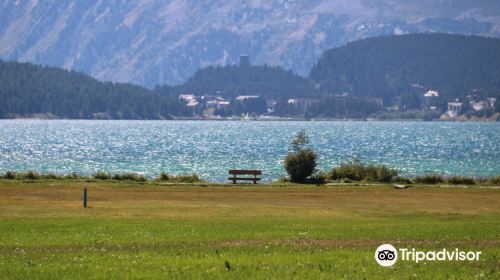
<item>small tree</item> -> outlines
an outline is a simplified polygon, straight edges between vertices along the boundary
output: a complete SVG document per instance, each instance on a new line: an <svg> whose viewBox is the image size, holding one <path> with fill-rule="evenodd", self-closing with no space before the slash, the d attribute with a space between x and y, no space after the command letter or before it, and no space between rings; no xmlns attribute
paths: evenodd
<svg viewBox="0 0 500 280"><path fill-rule="evenodd" d="M292 182L296 182L300 183L304 182L314 174L317 170L317 156L315 152L311 149L306 146L309 144L309 139L306 134L304 130L301 130L295 137L291 143L292 149L287 155L284 163L286 172L288 173Z"/></svg>

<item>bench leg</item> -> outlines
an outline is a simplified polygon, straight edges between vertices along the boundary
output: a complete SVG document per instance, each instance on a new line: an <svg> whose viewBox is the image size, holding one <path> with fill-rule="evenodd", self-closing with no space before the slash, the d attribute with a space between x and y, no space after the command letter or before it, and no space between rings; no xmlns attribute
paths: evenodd
<svg viewBox="0 0 500 280"><path fill-rule="evenodd" d="M236 184L236 179L233 179L233 184Z"/></svg>

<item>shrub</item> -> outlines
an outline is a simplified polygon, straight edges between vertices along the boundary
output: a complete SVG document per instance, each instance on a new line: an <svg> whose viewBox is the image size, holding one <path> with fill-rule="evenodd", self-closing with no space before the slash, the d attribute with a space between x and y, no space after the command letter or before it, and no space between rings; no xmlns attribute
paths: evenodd
<svg viewBox="0 0 500 280"><path fill-rule="evenodd" d="M445 181L445 180L441 175L435 174L426 174L428 175L418 176L414 177L413 180L415 183L428 184L435 184L444 183Z"/></svg>
<svg viewBox="0 0 500 280"><path fill-rule="evenodd" d="M113 174L115 175L111 175L111 179L116 180L128 180L125 178L129 175L123 174Z"/></svg>
<svg viewBox="0 0 500 280"><path fill-rule="evenodd" d="M25 173L23 177L26 179L33 180L39 179L40 177L40 176L37 172L33 171L32 171L31 170L26 173Z"/></svg>
<svg viewBox="0 0 500 280"><path fill-rule="evenodd" d="M106 180L111 178L110 174L106 172L99 171L97 172L91 177L95 178L93 179Z"/></svg>
<svg viewBox="0 0 500 280"><path fill-rule="evenodd" d="M452 176L447 178L447 182L451 184L455 184L472 185L476 184L476 180L474 178L461 176Z"/></svg>
<svg viewBox="0 0 500 280"><path fill-rule="evenodd" d="M171 177L170 180L177 182L184 183L191 183L202 182L201 178L196 174L193 174L189 175L179 175Z"/></svg>
<svg viewBox="0 0 500 280"><path fill-rule="evenodd" d="M155 179L157 180L162 181L168 181L170 178L169 174L165 172L161 172L159 176Z"/></svg>
<svg viewBox="0 0 500 280"><path fill-rule="evenodd" d="M391 169L383 165L365 165L358 160L354 160L353 162L349 163L344 163L339 166L332 169L329 174L329 178L333 180L344 180L346 179L354 181L359 181L386 182L391 182L398 175L398 171L395 169Z"/></svg>
<svg viewBox="0 0 500 280"><path fill-rule="evenodd" d="M12 171L7 171L4 175L3 177L6 179L15 179L16 177L16 173Z"/></svg>
<svg viewBox="0 0 500 280"><path fill-rule="evenodd" d="M285 170L289 175L292 182L306 182L306 179L310 177L316 172L316 168L317 164L316 162L317 156L313 150L309 149L305 149L295 153L289 153L285 159Z"/></svg>
<svg viewBox="0 0 500 280"><path fill-rule="evenodd" d="M377 170L378 180L381 182L390 182L394 179L393 178L398 176L398 171L395 169L390 169L385 166L379 166Z"/></svg>
<svg viewBox="0 0 500 280"><path fill-rule="evenodd" d="M117 180L123 180L134 181L143 182L148 180L142 175L137 174L133 173L122 173L120 174L114 174L112 177L112 179Z"/></svg>
<svg viewBox="0 0 500 280"><path fill-rule="evenodd" d="M203 181L197 174L183 175L171 175L165 172L161 172L159 176L155 178L155 180L160 181L167 181L181 183L192 183L203 182Z"/></svg>
<svg viewBox="0 0 500 280"><path fill-rule="evenodd" d="M126 174L125 178L127 178L127 180L135 181L139 182L143 182L147 181L147 179L144 175L140 174L139 174L130 173Z"/></svg>
<svg viewBox="0 0 500 280"><path fill-rule="evenodd" d="M286 183L290 182L289 178L285 177L282 177L277 180L275 181L278 183Z"/></svg>
<svg viewBox="0 0 500 280"><path fill-rule="evenodd" d="M289 175L292 182L296 182L301 183L307 182L307 179L317 172L317 155L312 149L304 147L310 142L304 130L303 130L297 134L291 143L292 147L292 151L288 153L285 159L284 166L286 171Z"/></svg>
<svg viewBox="0 0 500 280"><path fill-rule="evenodd" d="M322 173L315 174L306 179L306 183L313 184L322 185L320 184L325 184L327 180L327 174L320 172Z"/></svg>
<svg viewBox="0 0 500 280"><path fill-rule="evenodd" d="M80 179L83 177L81 176L77 173L75 172L73 172L64 176L64 179Z"/></svg>
<svg viewBox="0 0 500 280"><path fill-rule="evenodd" d="M336 180L347 179L357 181L361 181L363 178L363 170L364 168L360 161L355 160L354 162L350 163L344 163L339 166L340 167L333 168L330 172L330 179Z"/></svg>
<svg viewBox="0 0 500 280"><path fill-rule="evenodd" d="M492 185L498 185L496 186L500 185L500 176L494 176L496 177L491 177L487 180L487 184Z"/></svg>

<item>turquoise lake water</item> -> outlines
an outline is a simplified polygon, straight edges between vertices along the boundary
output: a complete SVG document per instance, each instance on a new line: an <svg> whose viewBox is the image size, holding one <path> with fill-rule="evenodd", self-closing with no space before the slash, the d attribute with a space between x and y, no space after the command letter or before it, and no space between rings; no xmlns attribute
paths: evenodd
<svg viewBox="0 0 500 280"><path fill-rule="evenodd" d="M215 121L137 121L51 120L0 120L0 174L10 170L17 171L35 170L41 172L69 173L74 171L83 174L90 174L100 170L114 172L136 172L152 177L164 171L174 174L196 173L210 181L225 181L228 169L261 169L265 180L275 179L284 176L283 163L290 141L299 130L305 129L311 140L311 145L320 155L320 168L326 171L342 162L357 158L369 163L381 163L398 168L403 175L410 176L434 172L446 175L492 176L500 174L500 123L416 122L265 122Z"/></svg>

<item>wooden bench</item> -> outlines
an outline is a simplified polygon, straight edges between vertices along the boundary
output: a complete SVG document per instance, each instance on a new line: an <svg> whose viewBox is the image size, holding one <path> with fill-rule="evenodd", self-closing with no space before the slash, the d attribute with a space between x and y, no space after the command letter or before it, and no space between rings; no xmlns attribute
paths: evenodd
<svg viewBox="0 0 500 280"><path fill-rule="evenodd" d="M261 180L260 176L262 175L262 171L260 170L229 170L229 175L231 176L227 179L233 181L233 185L234 183L235 185L237 180L249 181L253 181L254 185L258 183L256 182ZM251 175L249 176L244 176L246 177L238 176L239 175Z"/></svg>

